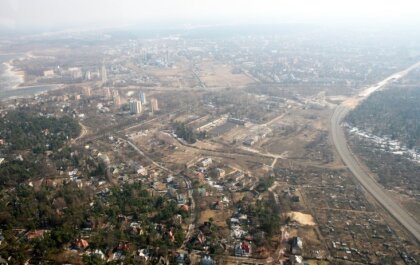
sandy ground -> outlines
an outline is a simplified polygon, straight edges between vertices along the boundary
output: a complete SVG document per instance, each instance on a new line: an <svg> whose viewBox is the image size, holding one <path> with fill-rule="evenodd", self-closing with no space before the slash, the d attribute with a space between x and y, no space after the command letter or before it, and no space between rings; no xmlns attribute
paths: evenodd
<svg viewBox="0 0 420 265"><path fill-rule="evenodd" d="M307 225L311 226L315 225L315 223L313 218L311 215L302 213L300 212L289 212L288 214L287 212L287 216L291 218L291 220L295 221L303 225Z"/></svg>
<svg viewBox="0 0 420 265"><path fill-rule="evenodd" d="M3 75L8 77L11 79L13 79L13 84L12 84L14 89L18 88L18 86L24 83L25 79L25 75L23 71L16 70L12 65L10 60L9 62L2 63L4 64L6 68L3 74Z"/></svg>
<svg viewBox="0 0 420 265"><path fill-rule="evenodd" d="M354 108L358 105L360 101L359 99L351 98L343 102L344 105L350 108Z"/></svg>

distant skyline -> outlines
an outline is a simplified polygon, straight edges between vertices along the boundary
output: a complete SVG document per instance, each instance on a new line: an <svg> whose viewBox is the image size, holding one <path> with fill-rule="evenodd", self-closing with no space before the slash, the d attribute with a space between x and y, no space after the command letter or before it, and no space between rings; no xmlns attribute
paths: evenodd
<svg viewBox="0 0 420 265"><path fill-rule="evenodd" d="M346 1L334 0L183 0L154 0L150 1L142 0L0 0L0 28L7 29L34 29L43 30L88 27L117 27L129 25L165 24L172 25L178 24L189 25L196 25L202 23L271 23L278 23L288 21L310 22L317 21L365 20L373 22L376 20L390 22L398 21L419 22L420 4L419 0L401 0L397 1L383 0L350 0Z"/></svg>

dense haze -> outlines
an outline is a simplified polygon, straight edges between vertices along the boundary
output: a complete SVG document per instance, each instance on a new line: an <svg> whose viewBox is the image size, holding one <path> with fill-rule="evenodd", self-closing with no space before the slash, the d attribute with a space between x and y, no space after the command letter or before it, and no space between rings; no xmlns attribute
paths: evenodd
<svg viewBox="0 0 420 265"><path fill-rule="evenodd" d="M156 1L110 0L103 1L99 0L87 1L78 0L70 1L64 1L42 0L38 1L24 0L3 0L0 4L0 28L11 30L35 29L42 30L77 28L118 27L130 25L147 26L154 24L170 26L193 26L213 24L234 23L248 24L261 23L274 23L296 21L325 21L329 23L335 23L345 21L360 22L360 21L377 23L386 21L394 23L419 21L417 17L420 6L419 2L414 0L392 1L387 0L361 1L345 1L323 0L318 1L304 0L295 1L287 0L280 1L270 0L254 1L256 0L243 1L233 0L229 1L215 0L204 0L200 1L186 0L160 0Z"/></svg>

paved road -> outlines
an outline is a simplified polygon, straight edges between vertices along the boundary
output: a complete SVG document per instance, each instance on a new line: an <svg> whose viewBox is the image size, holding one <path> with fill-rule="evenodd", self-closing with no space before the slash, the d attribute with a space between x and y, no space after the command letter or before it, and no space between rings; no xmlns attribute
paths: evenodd
<svg viewBox="0 0 420 265"><path fill-rule="evenodd" d="M411 216L395 201L393 199L389 193L378 183L363 169L350 150L347 144L343 128L340 123L351 109L344 104L340 104L335 110L331 119L331 126L330 128L333 142L338 153L346 165L351 171L355 177L360 183L378 202L382 204L385 209L398 221L420 242L420 224ZM381 86L376 85L366 89L370 92L365 94L362 96L367 96L371 93L372 87L379 89L386 85L392 79L388 78L378 83ZM392 76L395 79L400 78L420 64L417 64L405 70Z"/></svg>

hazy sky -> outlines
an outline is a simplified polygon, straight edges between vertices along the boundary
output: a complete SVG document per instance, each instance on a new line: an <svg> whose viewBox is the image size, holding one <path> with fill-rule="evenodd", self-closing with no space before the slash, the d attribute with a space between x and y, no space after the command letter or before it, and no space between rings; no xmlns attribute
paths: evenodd
<svg viewBox="0 0 420 265"><path fill-rule="evenodd" d="M131 24L138 24L174 21L179 21L183 23L198 23L202 21L224 21L238 23L279 22L290 20L309 21L321 19L327 20L344 19L358 19L362 18L388 20L415 19L420 16L420 0L306 0L0 0L0 26L14 29L31 27L44 28L90 26L94 27L101 26L107 27L112 25L117 26Z"/></svg>

